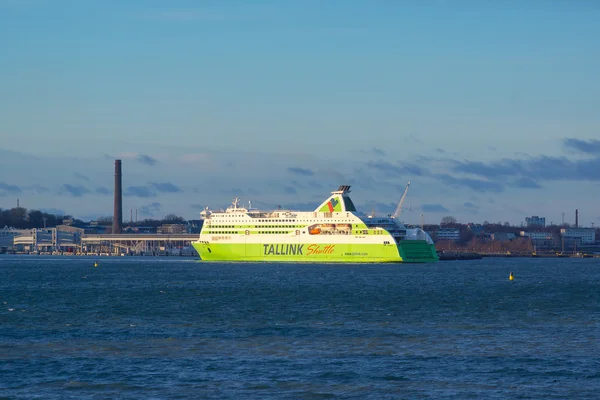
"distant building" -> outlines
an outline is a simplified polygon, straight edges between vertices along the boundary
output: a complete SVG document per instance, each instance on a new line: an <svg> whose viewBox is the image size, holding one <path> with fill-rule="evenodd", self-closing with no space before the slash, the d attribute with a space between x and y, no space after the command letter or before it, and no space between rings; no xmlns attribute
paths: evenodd
<svg viewBox="0 0 600 400"><path fill-rule="evenodd" d="M571 241L577 243L580 241L581 244L591 244L595 243L595 228L564 228L560 231L562 237L567 241Z"/></svg>
<svg viewBox="0 0 600 400"><path fill-rule="evenodd" d="M507 241L512 240L516 238L515 234L511 232L495 232L497 233L492 233L490 236L491 239L495 241Z"/></svg>
<svg viewBox="0 0 600 400"><path fill-rule="evenodd" d="M545 227L545 217L533 216L531 217L527 217L525 218L527 227Z"/></svg>
<svg viewBox="0 0 600 400"><path fill-rule="evenodd" d="M467 226L470 231L476 236L481 236L484 232L484 226L481 224L479 224L469 223Z"/></svg>
<svg viewBox="0 0 600 400"><path fill-rule="evenodd" d="M13 237L13 249L20 252L57 251L73 251L80 242L81 232L78 228L66 229L72 227L61 225L61 229L56 228L36 229L27 230L27 233Z"/></svg>
<svg viewBox="0 0 600 400"><path fill-rule="evenodd" d="M125 233L146 234L150 234L157 233L157 228L152 226L125 226L127 227L123 227L122 232Z"/></svg>
<svg viewBox="0 0 600 400"><path fill-rule="evenodd" d="M157 230L157 233L162 234L183 234L188 233L188 225L186 224L164 224L160 226L159 226Z"/></svg>
<svg viewBox="0 0 600 400"><path fill-rule="evenodd" d="M189 220L187 221L188 227L188 233L195 234L195 233L199 234L202 228L204 220Z"/></svg>
<svg viewBox="0 0 600 400"><path fill-rule="evenodd" d="M522 231L521 230L520 235L524 237L528 237L532 239L533 240L553 240L553 234L550 232L529 231Z"/></svg>
<svg viewBox="0 0 600 400"><path fill-rule="evenodd" d="M5 250L12 250L14 247L14 238L17 237L30 234L32 230L26 229L18 229L5 227L2 229L0 229L0 250L4 249Z"/></svg>
<svg viewBox="0 0 600 400"><path fill-rule="evenodd" d="M523 237L530 237L532 244L541 249L547 248L551 248L558 244L557 242L558 240L552 232L532 231L521 231L520 234Z"/></svg>
<svg viewBox="0 0 600 400"><path fill-rule="evenodd" d="M76 228L79 228L83 230L83 233L88 234L103 234L112 232L111 226L100 225L95 221L90 221L90 223L88 224L80 224L76 225Z"/></svg>
<svg viewBox="0 0 600 400"><path fill-rule="evenodd" d="M80 236L85 233L85 228L63 224L64 225L57 225L56 228L59 231L77 234Z"/></svg>
<svg viewBox="0 0 600 400"><path fill-rule="evenodd" d="M458 240L460 237L460 233L459 229L455 228L441 228L437 231L436 236L437 240Z"/></svg>

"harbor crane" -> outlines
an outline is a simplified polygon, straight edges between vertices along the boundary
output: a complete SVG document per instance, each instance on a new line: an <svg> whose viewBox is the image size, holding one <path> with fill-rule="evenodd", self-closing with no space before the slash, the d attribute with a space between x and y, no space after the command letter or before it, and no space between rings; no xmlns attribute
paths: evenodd
<svg viewBox="0 0 600 400"><path fill-rule="evenodd" d="M394 213L391 216L391 218L398 218L400 215L402 211L403 204L406 198L410 184L410 180L405 188L401 198Z"/></svg>

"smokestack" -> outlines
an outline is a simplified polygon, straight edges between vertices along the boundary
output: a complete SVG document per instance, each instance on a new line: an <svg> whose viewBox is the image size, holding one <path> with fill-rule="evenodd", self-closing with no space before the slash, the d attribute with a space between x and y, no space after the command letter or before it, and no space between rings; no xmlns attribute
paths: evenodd
<svg viewBox="0 0 600 400"><path fill-rule="evenodd" d="M578 209L576 209L575 212L575 228L578 228Z"/></svg>
<svg viewBox="0 0 600 400"><path fill-rule="evenodd" d="M113 225L112 234L120 234L122 227L122 181L121 164L121 160L115 160L115 167L114 190L114 206Z"/></svg>

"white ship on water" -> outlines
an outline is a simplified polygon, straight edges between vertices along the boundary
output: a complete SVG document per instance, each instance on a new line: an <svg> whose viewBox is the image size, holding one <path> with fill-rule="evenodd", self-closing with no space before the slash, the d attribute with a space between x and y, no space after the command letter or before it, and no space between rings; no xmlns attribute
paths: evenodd
<svg viewBox="0 0 600 400"><path fill-rule="evenodd" d="M408 190L409 182L395 213L387 217L375 217L357 211L349 195L351 186L341 186L317 208L311 212L284 210L263 211L240 206L239 199L235 199L230 207L219 212L206 209L200 214L204 222L198 240L192 243L202 260L213 261L306 262L350 262L354 263L413 262L433 262L439 260L432 238L420 228L407 228L397 219Z"/></svg>

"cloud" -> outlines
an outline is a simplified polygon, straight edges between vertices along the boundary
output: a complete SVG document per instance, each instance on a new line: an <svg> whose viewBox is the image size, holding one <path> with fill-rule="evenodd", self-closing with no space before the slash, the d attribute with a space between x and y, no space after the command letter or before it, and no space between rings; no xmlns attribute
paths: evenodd
<svg viewBox="0 0 600 400"><path fill-rule="evenodd" d="M502 208L511 212L515 214L526 215L527 215L527 212L523 210L508 204L502 204Z"/></svg>
<svg viewBox="0 0 600 400"><path fill-rule="evenodd" d="M1 182L0 183L0 196L13 195L18 194L22 192L21 188L18 186Z"/></svg>
<svg viewBox="0 0 600 400"><path fill-rule="evenodd" d="M95 189L95 193L101 195L110 195L111 193L112 192L108 189L104 187L99 187Z"/></svg>
<svg viewBox="0 0 600 400"><path fill-rule="evenodd" d="M293 187L289 186L284 186L284 192L287 194L297 194L297 190Z"/></svg>
<svg viewBox="0 0 600 400"><path fill-rule="evenodd" d="M115 156L113 155L109 155L105 154L105 158L112 160L119 160L132 159L136 159L138 155L138 153L134 152L121 152Z"/></svg>
<svg viewBox="0 0 600 400"><path fill-rule="evenodd" d="M147 198L156 196L155 192L149 188L145 186L130 186L123 192L124 196L129 196Z"/></svg>
<svg viewBox="0 0 600 400"><path fill-rule="evenodd" d="M465 208L467 212L468 212L471 214L477 214L479 207L473 203L469 202L465 202L464 205Z"/></svg>
<svg viewBox="0 0 600 400"><path fill-rule="evenodd" d="M449 210L440 204L423 204L420 209L424 212L431 212L435 213L440 212L449 212Z"/></svg>
<svg viewBox="0 0 600 400"><path fill-rule="evenodd" d="M563 144L565 148L575 150L583 153L590 154L600 154L600 140L593 139L587 140L582 140L574 138L564 138Z"/></svg>
<svg viewBox="0 0 600 400"><path fill-rule="evenodd" d="M314 172L312 170L304 168L294 167L288 167L287 170L292 173L297 175L308 176L313 176L314 174Z"/></svg>
<svg viewBox="0 0 600 400"><path fill-rule="evenodd" d="M411 135L406 136L406 140L408 141L412 141L421 144L424 142L420 139L414 134L409 134Z"/></svg>
<svg viewBox="0 0 600 400"><path fill-rule="evenodd" d="M369 161L366 167L377 170L384 173L389 176L396 177L394 176L404 175L423 176L429 173L427 170L415 164L408 163L401 165L395 165L383 160L377 161Z"/></svg>
<svg viewBox="0 0 600 400"><path fill-rule="evenodd" d="M444 150L441 148L436 148L436 151L439 153L446 153L445 150Z"/></svg>
<svg viewBox="0 0 600 400"><path fill-rule="evenodd" d="M366 202L362 204L356 204L357 210L362 211L370 215L374 211L376 216L384 216L392 214L395 210L398 205L392 202L385 203L374 201L369 201L371 202ZM407 210L404 207L403 211Z"/></svg>
<svg viewBox="0 0 600 400"><path fill-rule="evenodd" d="M506 158L499 161L487 163L466 161L468 162L455 162L451 169L455 172L466 173L491 179L502 179L508 177L512 177L525 178L536 181L545 180L549 181L564 180L581 180L600 181L600 156L581 160L571 160L565 157L540 156L531 158L519 159L510 159Z"/></svg>
<svg viewBox="0 0 600 400"><path fill-rule="evenodd" d="M540 185L534 180L530 178L521 178L513 182L512 186L520 188L524 188L537 189L541 188L543 186Z"/></svg>
<svg viewBox="0 0 600 400"><path fill-rule="evenodd" d="M386 154L387 153L383 150L379 148L373 147L374 148L366 149L361 149L361 153L368 154L377 155L375 156L384 157Z"/></svg>
<svg viewBox="0 0 600 400"><path fill-rule="evenodd" d="M253 207L257 207L263 210L275 210L280 208L285 210L298 211L313 211L320 205L321 201L294 203L279 203L281 204L263 202L259 201L253 201Z"/></svg>
<svg viewBox="0 0 600 400"><path fill-rule="evenodd" d="M183 191L180 188L173 184L168 182L164 183L150 183L150 185L156 189L158 191L162 193L178 193Z"/></svg>
<svg viewBox="0 0 600 400"><path fill-rule="evenodd" d="M371 150L373 153L374 154L380 156L385 156L386 154L387 153L383 150L378 148L373 147Z"/></svg>
<svg viewBox="0 0 600 400"><path fill-rule="evenodd" d="M161 208L161 204L157 202L154 202L147 205L141 206L138 210L141 216L155 217L158 212L160 212Z"/></svg>
<svg viewBox="0 0 600 400"><path fill-rule="evenodd" d="M33 186L28 186L23 188L23 189L30 190L34 193L37 194L44 194L50 192L50 191L51 190L46 187L39 185L31 185Z"/></svg>
<svg viewBox="0 0 600 400"><path fill-rule="evenodd" d="M66 212L64 210L55 208L42 208L38 211L40 211L44 213L60 216L62 216L66 215Z"/></svg>
<svg viewBox="0 0 600 400"><path fill-rule="evenodd" d="M285 204L284 208L287 209L294 211L313 211L318 207L321 202L312 202L308 202L286 203Z"/></svg>
<svg viewBox="0 0 600 400"><path fill-rule="evenodd" d="M311 186L312 188L321 189L324 187L321 184L313 180L314 181L310 181L309 180L308 185Z"/></svg>
<svg viewBox="0 0 600 400"><path fill-rule="evenodd" d="M222 190L220 191L221 193L232 196L244 196L244 192L242 189L238 188L230 188L232 189Z"/></svg>
<svg viewBox="0 0 600 400"><path fill-rule="evenodd" d="M77 218L83 221L95 221L102 217L107 218L112 218L112 214L111 216L107 216L99 213L88 213L90 214L86 214L78 215Z"/></svg>
<svg viewBox="0 0 600 400"><path fill-rule="evenodd" d="M66 195L74 197L80 197L88 193L90 193L90 190L80 185L63 184L60 189L59 194L64 195Z"/></svg>
<svg viewBox="0 0 600 400"><path fill-rule="evenodd" d="M124 196L131 196L145 198L156 197L160 193L181 193L182 189L175 185L171 183L167 182L152 182L147 186L131 186L127 188L124 192Z"/></svg>
<svg viewBox="0 0 600 400"><path fill-rule="evenodd" d="M294 180L289 181L291 187L292 186L298 188L304 188L307 186L303 183L298 181L298 180L292 179Z"/></svg>
<svg viewBox="0 0 600 400"><path fill-rule="evenodd" d="M440 174L435 177L441 182L452 186L459 187L467 187L476 191L483 192L503 192L503 185L497 182L490 181L477 179L467 178L456 178L451 176L447 174Z"/></svg>
<svg viewBox="0 0 600 400"><path fill-rule="evenodd" d="M190 153L188 154L183 154L180 158L181 161L187 163L203 163L208 161L212 158L210 154L202 153ZM228 164L231 162L229 161L226 163Z"/></svg>
<svg viewBox="0 0 600 400"><path fill-rule="evenodd" d="M522 167L521 162L517 160L503 159L502 160L487 164L482 162L477 161L455 162L455 165L451 169L455 172L471 174L484 177L489 179L516 175Z"/></svg>
<svg viewBox="0 0 600 400"><path fill-rule="evenodd" d="M516 175L533 179L553 180L570 179L580 179L584 176L578 176L577 169L580 167L579 162L574 162L564 157L557 157L541 156L534 158L520 161L520 170L518 170ZM600 179L600 171L597 171L598 175L597 175Z"/></svg>
<svg viewBox="0 0 600 400"><path fill-rule="evenodd" d="M135 15L139 19L151 21L176 22L204 22L211 23L255 21L263 20L267 19L269 13L264 9L257 7L247 8L249 7L238 7L238 9L232 9L222 10L202 8L188 8L148 9Z"/></svg>
<svg viewBox="0 0 600 400"><path fill-rule="evenodd" d="M75 172L74 175L74 177L79 179L82 180L86 181L90 181L90 179L86 176L78 172Z"/></svg>
<svg viewBox="0 0 600 400"><path fill-rule="evenodd" d="M159 163L158 162L158 161L148 155L143 154L139 154L138 156L137 154L136 160L141 163L149 166L153 166Z"/></svg>

